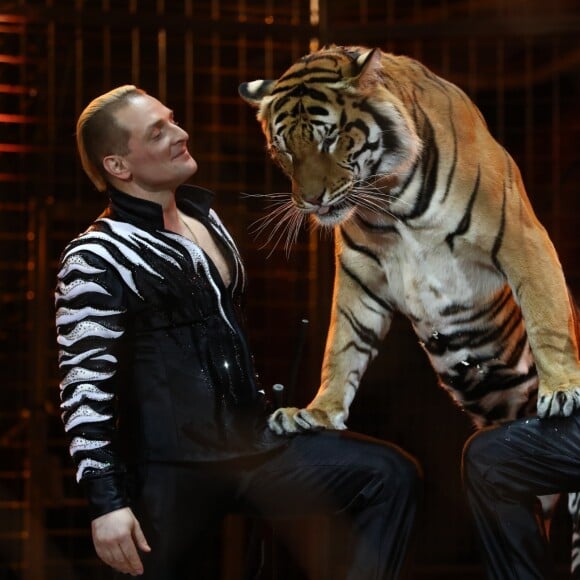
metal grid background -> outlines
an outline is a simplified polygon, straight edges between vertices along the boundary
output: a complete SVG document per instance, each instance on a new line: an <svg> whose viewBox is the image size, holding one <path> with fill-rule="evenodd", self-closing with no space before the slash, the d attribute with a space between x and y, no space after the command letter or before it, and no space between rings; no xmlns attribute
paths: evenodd
<svg viewBox="0 0 580 580"><path fill-rule="evenodd" d="M279 76L296 58L325 43L368 45L416 57L443 76L462 86L480 107L492 131L519 163L534 207L556 244L572 291L580 293L579 237L580 119L577 109L580 92L580 7L574 0L394 0L353 2L348 0L210 0L22 0L0 3L0 361L0 577L33 580L103 577L90 546L86 516L72 476L59 421L52 304L55 264L63 245L99 213L104 201L82 173L74 152L74 121L89 99L118 84L136 83L168 103L191 136L191 149L200 166L195 182L218 192L218 210L233 231L246 257L251 281L247 312L258 365L265 384L286 380L300 317L311 319L309 343L295 400L304 404L315 389L329 307L333 271L331 241L306 230L288 259L278 248L271 254L247 230L264 212L262 201L241 195L288 190L288 182L268 161L254 113L236 96L240 81ZM393 439L416 454L426 467L427 503L413 578L479 578L471 529L461 501L458 468L460 446L472 427L439 391L405 324L396 321L393 334L369 372L352 414L352 427ZM303 548L314 561L321 540ZM223 577L235 578L235 564L224 568ZM565 564L566 541L560 555Z"/></svg>

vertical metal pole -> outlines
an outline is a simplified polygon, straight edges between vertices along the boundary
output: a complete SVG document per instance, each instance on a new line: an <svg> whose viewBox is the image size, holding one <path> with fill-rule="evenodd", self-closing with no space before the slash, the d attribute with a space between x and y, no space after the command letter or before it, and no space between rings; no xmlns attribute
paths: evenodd
<svg viewBox="0 0 580 580"><path fill-rule="evenodd" d="M43 486L46 446L45 385L47 374L47 356L46 331L47 327L46 266L47 262L46 241L46 210L34 200L29 204L29 237L31 249L31 255L28 262L31 297L30 316L32 335L30 354L30 366L32 374L29 386L28 460L28 473L26 489L26 540L24 554L24 580L43 580L45 576L45 528Z"/></svg>
<svg viewBox="0 0 580 580"><path fill-rule="evenodd" d="M166 103L167 101L167 31L165 27L160 27L158 31L158 97L161 102ZM157 0L157 12L161 20L165 13L165 0Z"/></svg>
<svg viewBox="0 0 580 580"><path fill-rule="evenodd" d="M48 350L49 330L52 326L47 277L48 271L48 208L51 203L54 180L54 164L50 156L46 154L43 169L44 178L39 188L33 190L29 204L28 237L29 247L28 256L28 285L29 305L28 318L31 335L29 354L30 370L28 392L29 417L28 432L28 475L26 487L26 539L24 554L23 580L44 580L46 576L46 548L45 505L44 490L46 482L47 450L46 386L48 374ZM55 46L55 22L51 21L47 23L46 43L47 63L46 150L54 152L55 136L55 73L56 69ZM47 6L52 7L52 0L47 0Z"/></svg>
<svg viewBox="0 0 580 580"><path fill-rule="evenodd" d="M138 25L134 25L131 29L131 82L137 86L140 86L141 70L140 39L140 29ZM129 11L133 19L137 12L137 0L130 0L129 7Z"/></svg>

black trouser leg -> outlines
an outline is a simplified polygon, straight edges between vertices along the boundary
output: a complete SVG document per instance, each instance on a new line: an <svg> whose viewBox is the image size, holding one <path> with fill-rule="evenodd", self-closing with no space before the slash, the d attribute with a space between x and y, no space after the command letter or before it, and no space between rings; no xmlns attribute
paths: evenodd
<svg viewBox="0 0 580 580"><path fill-rule="evenodd" d="M187 465L150 464L146 467L134 509L153 551L142 555L146 580L211 580L199 572L199 563L203 556L208 528L220 523L228 511L240 511L266 518L279 520L321 514L332 516L333 525L344 526L351 535L353 557L347 580L381 580L398 578L408 545L421 486L418 469L413 460L394 446L380 441L344 432L322 431L295 436L286 448L264 456L225 462L211 462ZM350 546L341 546L342 551Z"/></svg>
<svg viewBox="0 0 580 580"><path fill-rule="evenodd" d="M266 518L280 518L322 514L334 516L333 523L346 526L352 538L352 561L347 578L351 580L384 580L398 577L408 546L421 489L419 472L415 462L393 445L344 432L322 431L295 436L287 449L255 469L247 472L241 497L249 511Z"/></svg>
<svg viewBox="0 0 580 580"><path fill-rule="evenodd" d="M221 530L221 523L230 506L234 487L230 469L219 462L195 465L152 463L144 467L143 480L137 500L133 507L135 514L152 549L150 553L141 553L145 572L141 580L217 580L220 574L206 572L203 565L216 566L210 557L215 547L215 541Z"/></svg>
<svg viewBox="0 0 580 580"><path fill-rule="evenodd" d="M549 548L542 523L537 496L580 490L580 414L572 417L543 419L535 418L524 419L477 433L466 443L463 459L463 477L468 500L474 517L488 578L500 580L551 579L553 574Z"/></svg>

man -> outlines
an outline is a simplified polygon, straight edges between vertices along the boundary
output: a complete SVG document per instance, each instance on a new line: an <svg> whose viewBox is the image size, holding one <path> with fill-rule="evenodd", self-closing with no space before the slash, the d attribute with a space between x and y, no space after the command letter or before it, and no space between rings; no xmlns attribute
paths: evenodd
<svg viewBox="0 0 580 580"><path fill-rule="evenodd" d="M470 507L474 516L488 578L500 580L549 580L555 577L540 507L537 496L580 491L580 412L568 417L527 418L476 433L465 445L463 461L463 476Z"/></svg>
<svg viewBox="0 0 580 580"><path fill-rule="evenodd" d="M413 523L418 492L418 468L412 460L394 446L352 434L326 431L292 438L278 436L267 429L265 406L258 390L239 309L245 274L236 246L211 206L212 193L200 188L182 185L198 168L187 147L188 135L175 121L171 110L135 86L122 86L93 100L83 112L77 123L77 144L83 167L99 191L107 191L110 203L102 215L63 251L56 293L57 323L63 421L71 441L70 450L91 506L93 542L100 558L116 570L149 579L180 580L196 577L206 535L232 510L270 518L322 513L344 518L354 535L349 580L397 578Z"/></svg>

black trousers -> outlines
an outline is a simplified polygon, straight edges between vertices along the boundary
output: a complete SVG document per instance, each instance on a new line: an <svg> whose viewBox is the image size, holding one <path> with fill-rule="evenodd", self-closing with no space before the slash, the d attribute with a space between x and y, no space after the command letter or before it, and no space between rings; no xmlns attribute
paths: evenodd
<svg viewBox="0 0 580 580"><path fill-rule="evenodd" d="M383 580L397 577L405 556L422 487L419 469L414 460L393 445L347 432L321 431L292 437L288 446L265 457L228 462L195 464L148 464L142 476L141 490L134 509L152 549L151 553L142 555L146 580L187 580L200 577L195 568L207 547L204 541L211 530L220 525L225 515L232 512L240 512L270 519L280 519L319 514L333 515L337 525L345 525L352 538L348 543L352 551L351 563L347 576L348 580Z"/></svg>
<svg viewBox="0 0 580 580"><path fill-rule="evenodd" d="M553 569L539 503L536 496L564 492L580 492L580 414L565 418L527 418L476 433L465 445L463 459L463 475L467 496L476 525L488 578L500 580L553 579Z"/></svg>

